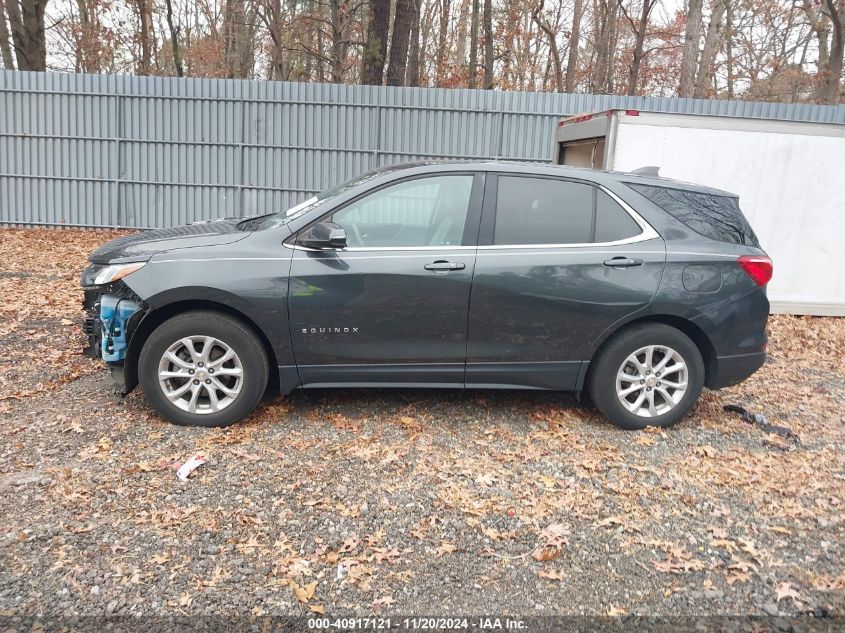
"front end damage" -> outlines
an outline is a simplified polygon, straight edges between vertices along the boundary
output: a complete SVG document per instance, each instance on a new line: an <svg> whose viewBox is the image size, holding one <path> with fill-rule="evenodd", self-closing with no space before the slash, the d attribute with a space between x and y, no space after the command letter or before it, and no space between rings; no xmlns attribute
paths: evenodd
<svg viewBox="0 0 845 633"><path fill-rule="evenodd" d="M124 364L129 343L139 324L149 308L122 280L102 286L83 286L84 293L83 306L86 313L84 324L84 332L88 339L88 344L83 350L84 355L93 358L101 358L109 365L113 379L120 388L122 394L126 394L132 388L127 386L124 376Z"/></svg>

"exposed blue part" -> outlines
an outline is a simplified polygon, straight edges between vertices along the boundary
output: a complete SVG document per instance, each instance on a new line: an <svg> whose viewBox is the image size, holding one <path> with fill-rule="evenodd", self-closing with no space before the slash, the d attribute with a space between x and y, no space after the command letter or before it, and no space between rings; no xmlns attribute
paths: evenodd
<svg viewBox="0 0 845 633"><path fill-rule="evenodd" d="M113 295L103 295L100 300L100 319L102 324L101 351L102 359L109 362L120 361L124 359L128 342L126 338L126 326L131 316L135 314L140 308L139 304L129 299L117 297Z"/></svg>

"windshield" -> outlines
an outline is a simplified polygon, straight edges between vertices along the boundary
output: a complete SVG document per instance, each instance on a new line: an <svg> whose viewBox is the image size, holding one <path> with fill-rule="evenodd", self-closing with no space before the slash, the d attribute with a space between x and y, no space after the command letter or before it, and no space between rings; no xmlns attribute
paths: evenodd
<svg viewBox="0 0 845 633"><path fill-rule="evenodd" d="M363 174L342 183L332 188L323 191L299 203L283 212L274 213L260 218L260 222L254 229L267 229L287 224L318 206L345 193L350 189L383 174L384 170L374 170Z"/></svg>

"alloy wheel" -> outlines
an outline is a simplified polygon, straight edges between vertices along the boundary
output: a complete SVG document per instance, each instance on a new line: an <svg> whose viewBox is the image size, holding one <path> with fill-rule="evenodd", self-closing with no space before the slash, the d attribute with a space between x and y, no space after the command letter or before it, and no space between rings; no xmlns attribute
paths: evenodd
<svg viewBox="0 0 845 633"><path fill-rule="evenodd" d="M627 357L620 367L616 377L616 393L622 405L630 412L640 417L651 418L666 414L677 406L687 391L688 385L688 369L683 357L675 350L667 346L650 345L638 349Z"/></svg>
<svg viewBox="0 0 845 633"><path fill-rule="evenodd" d="M233 349L223 341L210 336L189 336L176 341L165 351L160 360L158 370L158 380L163 393L172 404L189 413L208 414L220 411L232 404L240 392L243 385L243 367L240 359Z"/></svg>

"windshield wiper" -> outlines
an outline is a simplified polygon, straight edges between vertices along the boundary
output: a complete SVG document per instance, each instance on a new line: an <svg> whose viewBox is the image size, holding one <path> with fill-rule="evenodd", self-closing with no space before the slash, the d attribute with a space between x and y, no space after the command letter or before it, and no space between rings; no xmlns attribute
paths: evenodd
<svg viewBox="0 0 845 633"><path fill-rule="evenodd" d="M262 215L247 218L237 223L235 228L239 231L251 231L256 229L261 222L270 217L277 214L273 213L267 213Z"/></svg>

